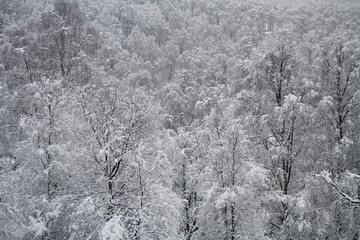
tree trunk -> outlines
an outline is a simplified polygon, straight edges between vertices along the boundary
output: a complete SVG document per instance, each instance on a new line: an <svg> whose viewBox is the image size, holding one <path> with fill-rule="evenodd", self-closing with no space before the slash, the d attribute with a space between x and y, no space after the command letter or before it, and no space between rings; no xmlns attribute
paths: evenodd
<svg viewBox="0 0 360 240"><path fill-rule="evenodd" d="M113 179L110 177L108 181L108 192L109 190L108 194L109 196L107 211L108 209L108 219L111 219L113 214L113 201L112 203L113 197Z"/></svg>

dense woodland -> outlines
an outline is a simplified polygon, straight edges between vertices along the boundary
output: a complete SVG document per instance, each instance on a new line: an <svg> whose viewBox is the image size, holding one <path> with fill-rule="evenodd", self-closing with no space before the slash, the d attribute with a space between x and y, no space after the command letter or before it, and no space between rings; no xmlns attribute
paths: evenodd
<svg viewBox="0 0 360 240"><path fill-rule="evenodd" d="M356 1L312 1L192 0L0 0L0 239L8 240L27 239L98 239L107 240L136 239L204 240L263 239L337 239L360 240L360 3Z"/></svg>

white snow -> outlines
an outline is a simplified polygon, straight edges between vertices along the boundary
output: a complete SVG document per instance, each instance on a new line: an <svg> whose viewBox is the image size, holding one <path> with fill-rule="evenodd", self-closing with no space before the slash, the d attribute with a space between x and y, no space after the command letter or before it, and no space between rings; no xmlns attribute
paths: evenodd
<svg viewBox="0 0 360 240"><path fill-rule="evenodd" d="M355 179L359 179L360 181L360 175L352 173L348 171L347 174L350 178Z"/></svg>
<svg viewBox="0 0 360 240"><path fill-rule="evenodd" d="M332 183L332 181L330 177L331 175L331 173L327 171L322 171L321 174L322 178L323 176L327 182Z"/></svg>
<svg viewBox="0 0 360 240"><path fill-rule="evenodd" d="M324 107L327 106L332 106L333 104L333 98L330 96L326 96L320 101L319 105Z"/></svg>
<svg viewBox="0 0 360 240"><path fill-rule="evenodd" d="M105 224L100 233L101 239L104 240L118 240L123 239L126 235L126 230L123 226L120 216L115 216L112 218L107 222Z"/></svg>
<svg viewBox="0 0 360 240"><path fill-rule="evenodd" d="M76 214L82 214L84 212L94 212L95 210L95 206L93 198L90 196L86 198L82 201L82 203L77 207L77 211Z"/></svg>
<svg viewBox="0 0 360 240"><path fill-rule="evenodd" d="M14 51L21 54L25 53L25 52L24 48L26 47L21 47L23 48L15 48Z"/></svg>
<svg viewBox="0 0 360 240"><path fill-rule="evenodd" d="M41 237L47 230L48 232L47 226L46 228L46 223L41 219L36 219L31 216L29 216L29 218L31 225L27 228L29 228L29 230L33 231L37 237Z"/></svg>
<svg viewBox="0 0 360 240"><path fill-rule="evenodd" d="M56 209L50 212L46 213L46 217L49 217L51 219L57 219L59 216L61 212L60 209L62 205L63 204L58 204L56 207Z"/></svg>

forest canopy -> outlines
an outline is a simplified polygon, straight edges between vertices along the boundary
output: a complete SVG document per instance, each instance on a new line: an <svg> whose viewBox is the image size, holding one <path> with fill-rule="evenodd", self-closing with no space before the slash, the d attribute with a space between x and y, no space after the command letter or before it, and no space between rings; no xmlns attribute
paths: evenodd
<svg viewBox="0 0 360 240"><path fill-rule="evenodd" d="M0 239L8 240L25 239L94 239L109 240L132 239L216 240L221 239L360 239L360 3L356 0L339 1L231 0L0 0Z"/></svg>

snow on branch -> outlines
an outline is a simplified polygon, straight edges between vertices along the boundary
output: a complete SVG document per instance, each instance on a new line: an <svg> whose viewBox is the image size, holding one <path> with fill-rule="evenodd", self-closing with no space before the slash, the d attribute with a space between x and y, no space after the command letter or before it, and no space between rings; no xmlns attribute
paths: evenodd
<svg viewBox="0 0 360 240"><path fill-rule="evenodd" d="M322 177L324 177L324 179L336 189L343 198L351 203L351 204L358 205L360 206L360 199L357 199L350 196L342 191L332 180L330 176L332 175L331 173L327 171L323 171L321 174ZM354 174L352 175L357 175L355 176L359 177L359 175Z"/></svg>

